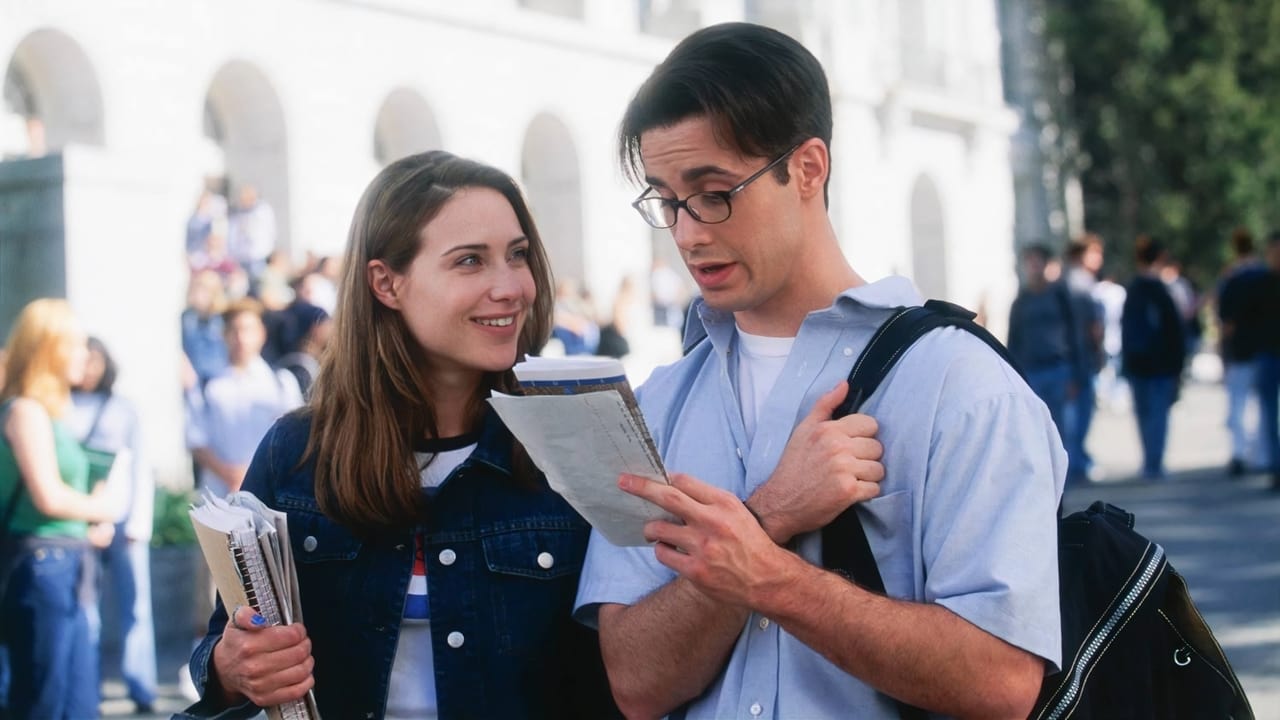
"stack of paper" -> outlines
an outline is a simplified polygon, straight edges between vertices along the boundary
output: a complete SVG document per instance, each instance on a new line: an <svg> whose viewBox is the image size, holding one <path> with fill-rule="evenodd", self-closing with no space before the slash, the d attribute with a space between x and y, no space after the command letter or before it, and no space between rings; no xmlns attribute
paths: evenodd
<svg viewBox="0 0 1280 720"><path fill-rule="evenodd" d="M229 614L239 605L252 607L267 620L268 625L281 625L301 621L302 615L297 578L287 527L287 516L266 506L250 492L230 493L225 500L206 494L189 512L200 545L223 603ZM312 692L308 693L304 698L267 709L268 716L273 720L319 720Z"/></svg>
<svg viewBox="0 0 1280 720"><path fill-rule="evenodd" d="M563 358L530 358L513 368L524 395L513 396L495 392L489 401L548 479L549 484L609 541L618 546L644 545L643 526L647 520L671 517L657 506L617 489L617 478L623 471L667 483L666 473L620 362L610 358L572 356Z"/></svg>

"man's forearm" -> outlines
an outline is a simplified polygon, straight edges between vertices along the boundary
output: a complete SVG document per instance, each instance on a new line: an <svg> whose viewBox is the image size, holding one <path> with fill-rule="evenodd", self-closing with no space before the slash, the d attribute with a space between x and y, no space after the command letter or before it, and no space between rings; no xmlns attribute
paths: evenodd
<svg viewBox="0 0 1280 720"><path fill-rule="evenodd" d="M703 594L684 578L678 578L632 606L603 605L599 613L600 642L612 690L620 708L628 718L656 718L667 714L704 691L721 671L749 615L746 610L717 602Z"/></svg>
<svg viewBox="0 0 1280 720"><path fill-rule="evenodd" d="M921 708L955 717L1026 717L1036 697L1044 669L1042 660L993 636L940 605L896 600L872 593L797 557L795 567L775 584L761 590L751 601L757 610L837 666L883 692Z"/></svg>

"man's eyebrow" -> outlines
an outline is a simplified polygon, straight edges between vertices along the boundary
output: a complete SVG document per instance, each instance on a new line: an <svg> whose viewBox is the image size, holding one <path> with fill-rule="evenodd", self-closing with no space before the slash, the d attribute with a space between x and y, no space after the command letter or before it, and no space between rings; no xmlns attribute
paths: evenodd
<svg viewBox="0 0 1280 720"><path fill-rule="evenodd" d="M713 165L704 165L684 170L680 174L681 180L686 183L692 183L709 176L722 176L730 178L737 176L725 168ZM657 188L667 188L670 186L662 180L652 176L646 176L645 180L651 186Z"/></svg>

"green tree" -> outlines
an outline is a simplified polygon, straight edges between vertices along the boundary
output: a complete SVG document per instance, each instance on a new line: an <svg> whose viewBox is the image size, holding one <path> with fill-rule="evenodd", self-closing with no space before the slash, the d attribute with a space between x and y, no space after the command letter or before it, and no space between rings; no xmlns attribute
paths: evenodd
<svg viewBox="0 0 1280 720"><path fill-rule="evenodd" d="M1061 79L1051 100L1056 121L1072 140L1064 162L1082 181L1086 226L1104 234L1119 268L1128 269L1133 239L1141 232L1161 238L1202 287L1212 283L1227 257L1227 238L1232 228L1244 224L1258 234L1280 226L1280 44L1280 0L1046 0L1045 31L1049 47L1061 66Z"/></svg>

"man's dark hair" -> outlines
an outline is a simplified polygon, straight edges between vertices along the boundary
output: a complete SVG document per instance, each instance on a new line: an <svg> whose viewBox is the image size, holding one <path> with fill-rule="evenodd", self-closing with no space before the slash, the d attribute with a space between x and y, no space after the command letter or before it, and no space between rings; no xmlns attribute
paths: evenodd
<svg viewBox="0 0 1280 720"><path fill-rule="evenodd" d="M1082 260L1089 246L1085 240L1081 239L1077 239L1072 241L1068 244L1064 253L1064 257L1068 262L1077 263Z"/></svg>
<svg viewBox="0 0 1280 720"><path fill-rule="evenodd" d="M1238 226L1232 230L1231 237L1231 244L1234 252L1237 257L1243 257L1251 254L1254 250L1254 242L1252 234L1247 227L1242 226Z"/></svg>
<svg viewBox="0 0 1280 720"><path fill-rule="evenodd" d="M690 117L707 116L718 140L750 157L776 157L809 138L819 137L830 151L832 132L832 103L826 76L818 60L799 41L773 29L748 23L724 23L701 29L682 40L641 86L626 109L619 132L619 155L625 173L639 184L644 176L639 136L650 129L670 126ZM779 182L786 183L789 177L785 163L773 170Z"/></svg>
<svg viewBox="0 0 1280 720"><path fill-rule="evenodd" d="M1040 260L1046 262L1053 257L1053 250L1048 244L1041 242L1034 242L1023 247L1021 253L1024 258L1035 256Z"/></svg>
<svg viewBox="0 0 1280 720"><path fill-rule="evenodd" d="M1149 235L1139 235L1135 242L1135 258L1139 265L1151 265L1161 258L1165 253L1165 249L1162 243L1154 237Z"/></svg>

